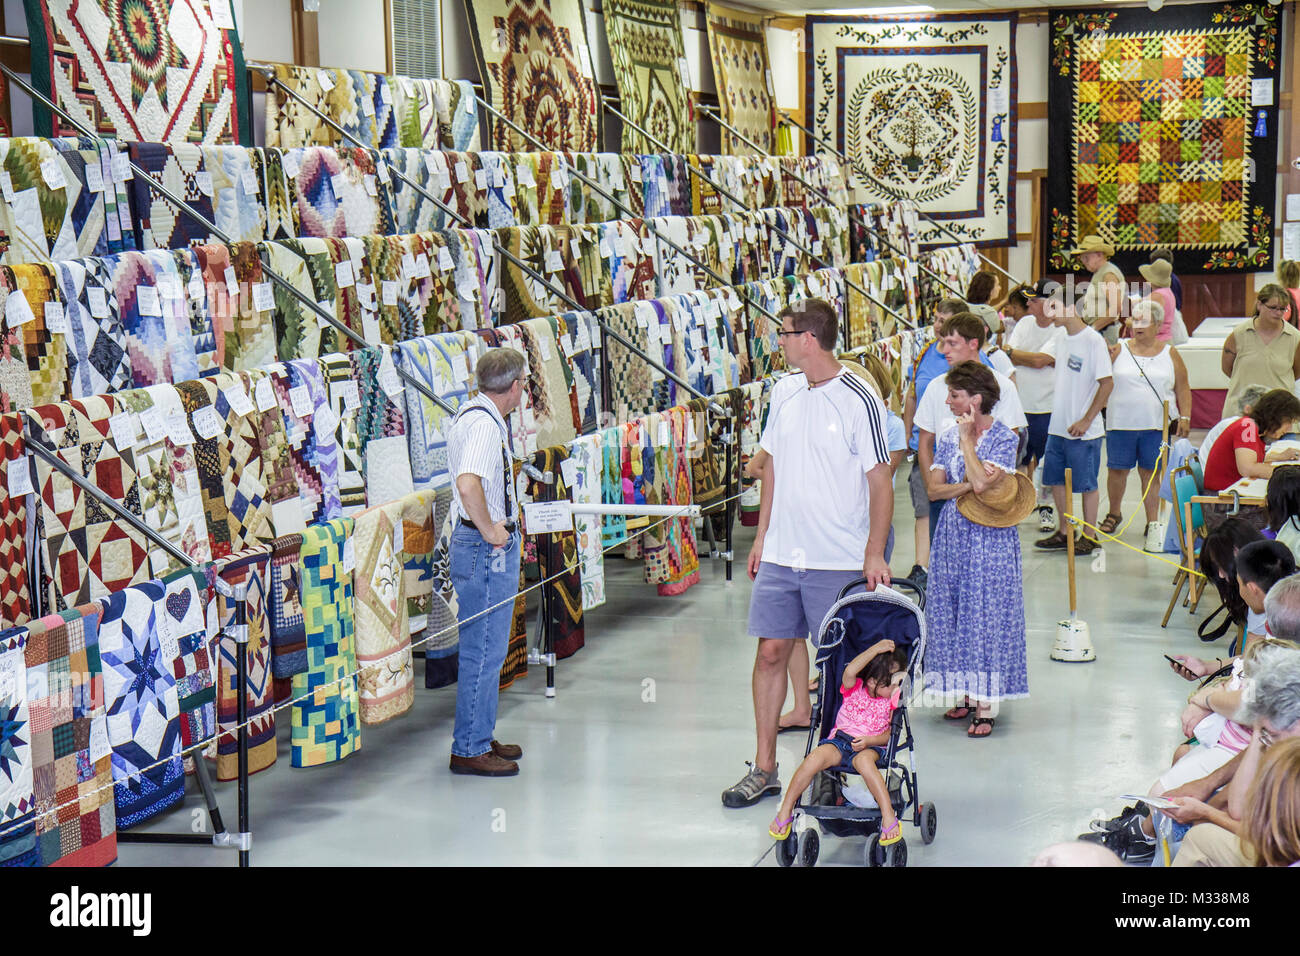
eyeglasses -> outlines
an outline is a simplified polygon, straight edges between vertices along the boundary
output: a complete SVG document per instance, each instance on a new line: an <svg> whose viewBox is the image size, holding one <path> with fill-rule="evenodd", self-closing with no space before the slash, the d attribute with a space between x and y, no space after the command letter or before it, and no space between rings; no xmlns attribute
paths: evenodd
<svg viewBox="0 0 1300 956"><path fill-rule="evenodd" d="M777 334L779 338L782 337L802 334L809 330L780 330Z"/></svg>

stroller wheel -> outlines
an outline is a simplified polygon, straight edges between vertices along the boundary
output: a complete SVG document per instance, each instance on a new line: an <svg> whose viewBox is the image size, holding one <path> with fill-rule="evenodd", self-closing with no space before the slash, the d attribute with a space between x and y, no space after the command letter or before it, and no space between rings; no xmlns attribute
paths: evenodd
<svg viewBox="0 0 1300 956"><path fill-rule="evenodd" d="M928 845L932 843L935 837L937 826L937 811L933 803L923 803L917 809L921 837L923 844Z"/></svg>
<svg viewBox="0 0 1300 956"><path fill-rule="evenodd" d="M794 865L802 867L814 867L818 859L820 839L818 830L814 825L798 834L798 851Z"/></svg>
<svg viewBox="0 0 1300 956"><path fill-rule="evenodd" d="M795 865L798 855L798 834L793 833L784 840L778 843L776 849L776 856L779 867L789 867Z"/></svg>
<svg viewBox="0 0 1300 956"><path fill-rule="evenodd" d="M907 859L906 840L901 840L886 847L881 847L879 843L880 836L878 831L871 834L866 845L864 856L864 864L870 867L905 867Z"/></svg>

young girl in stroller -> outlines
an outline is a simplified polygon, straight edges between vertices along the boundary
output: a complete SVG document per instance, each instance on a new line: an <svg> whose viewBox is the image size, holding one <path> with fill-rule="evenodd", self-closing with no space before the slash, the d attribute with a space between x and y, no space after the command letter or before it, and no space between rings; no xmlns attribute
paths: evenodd
<svg viewBox="0 0 1300 956"><path fill-rule="evenodd" d="M880 846L888 846L901 840L901 827L892 806L883 775L876 766L889 740L892 711L898 708L907 661L905 652L896 649L893 641L885 638L852 659L844 670L840 687L844 700L839 710L830 736L819 742L797 769L788 787L781 807L769 828L770 836L783 841L790 835L793 820L792 809L798 798L820 772L841 766L846 773L849 767L861 775L881 812Z"/></svg>

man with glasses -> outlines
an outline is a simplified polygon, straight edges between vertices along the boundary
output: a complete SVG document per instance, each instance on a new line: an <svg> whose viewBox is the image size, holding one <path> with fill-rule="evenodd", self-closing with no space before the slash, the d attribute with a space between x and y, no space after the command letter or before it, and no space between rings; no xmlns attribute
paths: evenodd
<svg viewBox="0 0 1300 956"><path fill-rule="evenodd" d="M819 299L809 299L782 310L779 337L788 367L798 370L775 383L760 447L769 457L762 466L759 522L747 570L753 582L747 630L758 642L752 685L757 741L756 756L744 778L721 794L724 807L744 807L781 791L775 754L779 717L787 692L787 667L795 643L818 634L822 620L844 586L863 576L871 588L891 581L885 551L893 509L893 494L886 434L886 409L872 389L841 365L835 357L839 319L833 306Z"/></svg>
<svg viewBox="0 0 1300 956"><path fill-rule="evenodd" d="M517 510L509 452L509 431L505 419L520 403L524 386L525 356L511 348L491 349L478 360L476 371L479 395L461 406L447 433L447 448L455 524L450 543L450 574L458 599L459 653L456 714L450 768L456 774L487 776L516 776L522 748L494 740L499 688L499 674L507 651L514 601L519 585L521 535L517 528Z"/></svg>

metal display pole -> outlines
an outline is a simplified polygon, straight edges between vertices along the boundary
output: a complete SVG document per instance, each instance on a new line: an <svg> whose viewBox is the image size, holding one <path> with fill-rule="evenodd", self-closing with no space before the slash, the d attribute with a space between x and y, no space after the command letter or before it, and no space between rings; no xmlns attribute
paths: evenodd
<svg viewBox="0 0 1300 956"><path fill-rule="evenodd" d="M842 160L849 163L856 173L871 182L873 186L897 201L904 197L885 187L864 171L859 163L824 139L818 136L808 127L801 123L785 110L780 110L783 117L789 122L800 129L812 139ZM947 224L939 222L918 207L917 213L937 228L941 229L960 244L966 241L952 230ZM1005 269L981 253L976 248L976 254L988 265L993 267L1009 281L1018 285L1024 284Z"/></svg>

